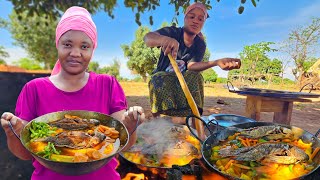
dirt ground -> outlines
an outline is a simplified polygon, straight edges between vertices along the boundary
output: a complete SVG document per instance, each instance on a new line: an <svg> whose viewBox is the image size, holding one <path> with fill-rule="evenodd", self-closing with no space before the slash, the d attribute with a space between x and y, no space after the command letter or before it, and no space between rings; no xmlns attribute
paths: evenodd
<svg viewBox="0 0 320 180"><path fill-rule="evenodd" d="M205 85L205 99L203 116L207 116L213 114L233 114L238 115L245 116L245 112L246 96L242 96L234 93L229 92L222 84L216 84L212 85ZM314 135L320 128L320 98L312 98L312 102L303 103L301 102L294 102L293 110L292 115L291 125L296 126L308 131ZM129 106L137 105L142 106L145 110L147 117L151 118L152 116L150 109L150 104L148 94L148 88L146 83L130 83L126 82L121 84L124 89L126 95L127 95ZM261 114L261 121L272 122L273 118L273 113L265 112ZM225 104L217 104L218 99L224 100ZM311 93L320 94L320 91L313 91ZM299 90L292 90L288 90L295 92Z"/></svg>
<svg viewBox="0 0 320 180"><path fill-rule="evenodd" d="M240 96L234 93L230 93L223 85L215 84L213 85L205 85L205 103L203 116L207 116L213 114L235 114L244 116L245 108L245 96ZM0 166L2 172L1 179L7 180L22 179L30 179L33 168L30 161L25 161L19 160L9 152L6 143L6 138L2 128L0 128L0 147L1 149ZM312 103L294 103L292 118L292 125L296 126L308 131L314 135L320 128L320 98L314 99ZM147 117L151 118L150 106L148 94L148 88L146 83L140 83L120 82L127 96L129 106L137 105L142 106L145 110ZM273 115L272 113L262 113L261 120L266 121L272 121ZM225 104L217 104L218 99L224 100ZM316 174L320 174L320 169L314 173ZM320 94L320 92L312 92L315 93ZM313 179L317 179L315 175Z"/></svg>

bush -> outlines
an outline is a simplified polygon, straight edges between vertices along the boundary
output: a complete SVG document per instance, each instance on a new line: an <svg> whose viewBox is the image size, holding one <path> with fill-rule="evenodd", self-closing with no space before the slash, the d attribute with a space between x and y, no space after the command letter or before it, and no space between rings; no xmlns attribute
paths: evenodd
<svg viewBox="0 0 320 180"><path fill-rule="evenodd" d="M227 78L219 77L218 77L216 81L218 83L227 83L228 79Z"/></svg>
<svg viewBox="0 0 320 180"><path fill-rule="evenodd" d="M205 82L210 82L208 83L212 82L216 82L218 76L215 71L211 68L208 69L202 72L202 76L203 76Z"/></svg>
<svg viewBox="0 0 320 180"><path fill-rule="evenodd" d="M131 80L134 82L143 82L143 78L142 80L141 76L138 76L134 78Z"/></svg>
<svg viewBox="0 0 320 180"><path fill-rule="evenodd" d="M296 84L296 82L290 79L286 78L285 78L283 82L285 83L283 84L290 85Z"/></svg>
<svg viewBox="0 0 320 180"><path fill-rule="evenodd" d="M272 82L274 84L281 84L282 80L282 78L280 77L275 76L277 77L273 77Z"/></svg>

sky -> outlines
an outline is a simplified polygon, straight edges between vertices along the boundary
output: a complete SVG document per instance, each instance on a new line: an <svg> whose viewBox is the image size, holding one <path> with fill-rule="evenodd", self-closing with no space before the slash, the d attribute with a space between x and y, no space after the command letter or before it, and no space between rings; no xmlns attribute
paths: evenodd
<svg viewBox="0 0 320 180"><path fill-rule="evenodd" d="M218 4L216 0L212 0L212 9L208 11L209 17L206 21L202 32L207 36L207 46L211 54L210 60L213 60L225 57L239 57L239 53L243 50L244 46L255 44L263 41L279 43L287 39L290 32L300 27L304 27L311 23L311 17L320 17L320 0L260 0L257 4L257 8L252 5L250 0L246 1L244 13L240 15L236 12L240 4L240 0L221 0ZM98 33L98 46L92 60L99 63L100 67L112 64L115 58L121 62L120 76L127 78L133 78L134 76L125 65L128 60L125 57L120 45L129 45L134 40L135 32L139 26L135 22L135 12L129 8L125 8L122 1L118 1L118 4L114 11L115 19L110 18L105 12L99 12L93 15L93 20L96 24ZM153 31L158 29L163 22L170 22L174 16L174 6L168 4L169 1L162 0L160 6L150 12L141 15L142 25L147 26ZM19 47L13 45L14 40L7 30L0 29L0 46L4 46L10 57L5 59L8 64L23 57L27 57L26 52ZM11 2L4 0L0 0L0 17L7 20L13 9ZM227 77L227 71L223 71L218 67L213 67L219 77ZM183 26L183 13L181 12L178 18L179 26ZM293 78L289 67L284 77ZM149 15L153 15L154 25L149 25ZM272 58L278 57L278 54L269 53L268 55ZM286 58L284 54L281 58Z"/></svg>

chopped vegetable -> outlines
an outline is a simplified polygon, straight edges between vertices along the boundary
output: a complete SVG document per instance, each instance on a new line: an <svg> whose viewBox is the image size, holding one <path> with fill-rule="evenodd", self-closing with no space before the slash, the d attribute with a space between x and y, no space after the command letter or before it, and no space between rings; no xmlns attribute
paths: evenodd
<svg viewBox="0 0 320 180"><path fill-rule="evenodd" d="M250 163L250 167L254 167L258 166L258 163L254 161L250 161L249 165Z"/></svg>
<svg viewBox="0 0 320 180"><path fill-rule="evenodd" d="M245 174L241 173L240 179L249 180L251 180L251 178Z"/></svg>
<svg viewBox="0 0 320 180"><path fill-rule="evenodd" d="M211 149L211 156L210 158L212 161L221 172L240 179L257 179L261 180L272 179L294 179L308 173L314 169L312 158L313 160L318 152L319 154L320 149L319 147L314 149L312 147L312 143L306 143L301 140L303 139L297 139L286 137L282 139L267 139L263 138L255 139L251 137L243 136L239 136L239 134L231 135L224 141L218 146L213 146ZM309 161L299 161L293 164L288 164L276 163L268 160L271 159L264 158L258 161L253 160L251 161L241 161L237 160L236 155L232 155L224 156L228 152L236 152L240 148L245 149L251 146L255 146L261 143L273 143L290 144L291 146L295 146L304 151L309 157ZM220 150L223 149L223 152Z"/></svg>
<svg viewBox="0 0 320 180"><path fill-rule="evenodd" d="M311 155L310 159L313 160L313 159L318 152L319 152L320 148L318 146L313 152Z"/></svg>
<svg viewBox="0 0 320 180"><path fill-rule="evenodd" d="M49 136L52 134L57 133L55 132L56 128L57 127L50 127L47 123L41 122L39 122L33 121L29 129L31 133L30 138L31 136L31 140L32 140Z"/></svg>
<svg viewBox="0 0 320 180"><path fill-rule="evenodd" d="M252 169L250 167L242 165L243 164L238 164L234 163L233 165L243 169L248 169L246 170Z"/></svg>
<svg viewBox="0 0 320 180"><path fill-rule="evenodd" d="M50 158L52 154L60 154L60 151L56 150L54 144L50 142L48 142L48 144L44 149L44 151L43 151L36 153L44 158L48 159Z"/></svg>
<svg viewBox="0 0 320 180"><path fill-rule="evenodd" d="M225 169L227 169L233 164L234 160L229 160L229 162L225 165Z"/></svg>
<svg viewBox="0 0 320 180"><path fill-rule="evenodd" d="M267 140L260 138L259 140L258 138L258 143L269 142Z"/></svg>
<svg viewBox="0 0 320 180"><path fill-rule="evenodd" d="M56 154L52 154L51 156L51 160L55 161L64 162L73 162L74 160L74 156L60 155Z"/></svg>
<svg viewBox="0 0 320 180"><path fill-rule="evenodd" d="M290 171L293 172L293 166L295 165L291 164L288 166Z"/></svg>

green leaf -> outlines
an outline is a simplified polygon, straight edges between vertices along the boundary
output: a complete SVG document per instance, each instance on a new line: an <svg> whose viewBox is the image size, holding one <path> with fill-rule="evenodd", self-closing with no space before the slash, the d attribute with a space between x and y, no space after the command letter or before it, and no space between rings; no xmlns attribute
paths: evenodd
<svg viewBox="0 0 320 180"><path fill-rule="evenodd" d="M238 9L238 13L241 14L242 14L244 10L244 6L240 6Z"/></svg>
<svg viewBox="0 0 320 180"><path fill-rule="evenodd" d="M252 3L255 8L256 6L256 4L255 0L251 0Z"/></svg>

